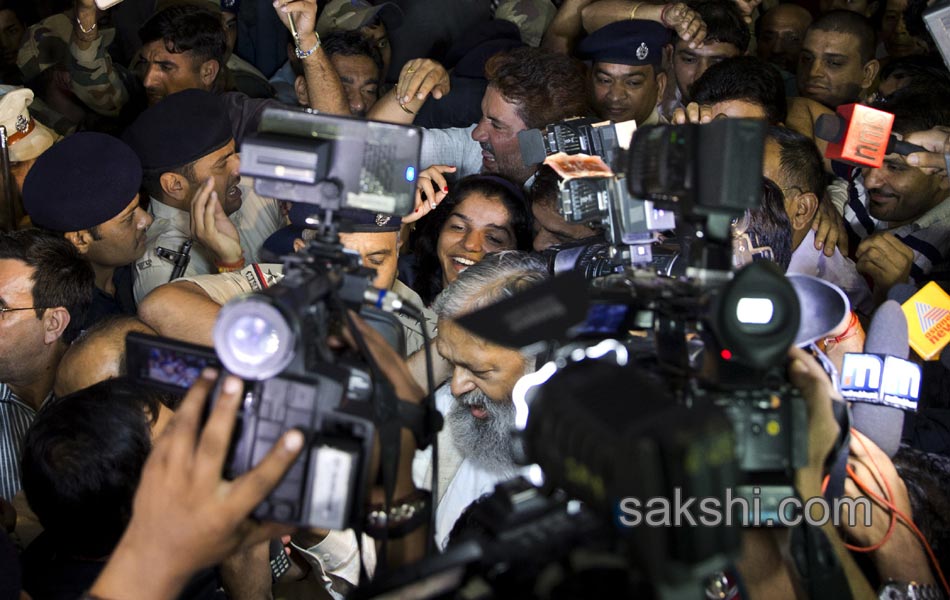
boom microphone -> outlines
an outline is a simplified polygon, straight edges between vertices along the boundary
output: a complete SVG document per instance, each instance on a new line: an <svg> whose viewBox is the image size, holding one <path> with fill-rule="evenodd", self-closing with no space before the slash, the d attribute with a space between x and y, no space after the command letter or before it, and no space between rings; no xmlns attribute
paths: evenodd
<svg viewBox="0 0 950 600"><path fill-rule="evenodd" d="M815 121L814 133L817 138L830 142L824 157L861 167L881 168L885 156L892 153L906 155L915 152L927 151L923 147L899 140L891 132L895 115L860 104L849 104L838 107L837 115L824 114Z"/></svg>
<svg viewBox="0 0 950 600"><path fill-rule="evenodd" d="M864 350L864 355L877 355L907 359L909 353L907 320L901 307L897 302L890 300L883 303L874 314L867 333ZM854 426L878 445L889 457L893 457L899 446L903 428L904 414L901 409L886 405L864 401L855 401L852 406ZM883 388L886 376L883 371L887 369L886 363L881 372L880 383ZM843 367L842 376L847 375Z"/></svg>

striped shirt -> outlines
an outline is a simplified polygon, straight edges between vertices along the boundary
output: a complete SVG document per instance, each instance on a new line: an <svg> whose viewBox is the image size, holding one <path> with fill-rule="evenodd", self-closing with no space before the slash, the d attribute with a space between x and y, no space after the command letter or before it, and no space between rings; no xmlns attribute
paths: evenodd
<svg viewBox="0 0 950 600"><path fill-rule="evenodd" d="M935 265L944 261L950 253L950 202L945 200L910 223L890 230L887 222L880 221L871 216L868 208L869 196L863 182L863 177L859 169L855 169L852 173L851 181L848 187L848 201L844 208L843 216L848 233L851 248L856 248L859 241L878 231L887 231L893 234L913 251L914 259L910 274L912 279L919 283L925 281L927 276Z"/></svg>
<svg viewBox="0 0 950 600"><path fill-rule="evenodd" d="M10 501L20 489L20 466L21 447L27 431L37 412L18 398L6 384L0 383L0 497Z"/></svg>

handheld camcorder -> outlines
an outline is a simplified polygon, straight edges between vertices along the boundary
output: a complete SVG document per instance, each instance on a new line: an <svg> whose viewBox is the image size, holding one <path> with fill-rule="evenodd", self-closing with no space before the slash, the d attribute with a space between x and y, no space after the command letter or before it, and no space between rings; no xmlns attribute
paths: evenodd
<svg viewBox="0 0 950 600"><path fill-rule="evenodd" d="M129 374L167 389L185 390L204 366L219 366L245 380L244 400L226 473L235 477L253 468L287 429L296 428L305 433L306 447L275 490L253 513L256 518L328 529L344 529L362 523L370 454L380 423L398 422L396 400L390 385L363 356L347 356L331 350L328 340L345 321L347 309L357 310L395 346L404 348L403 327L392 313L396 310L419 319L422 314L390 292L372 287L375 271L362 265L359 254L344 248L338 239L336 210L356 208L391 214L405 214L412 209L420 136L415 128L280 109L267 109L259 130L242 147L242 175L254 177L257 192L313 206L315 238L297 254L284 257L283 278L270 288L232 300L222 307L213 330L214 349L136 336L128 339Z"/></svg>

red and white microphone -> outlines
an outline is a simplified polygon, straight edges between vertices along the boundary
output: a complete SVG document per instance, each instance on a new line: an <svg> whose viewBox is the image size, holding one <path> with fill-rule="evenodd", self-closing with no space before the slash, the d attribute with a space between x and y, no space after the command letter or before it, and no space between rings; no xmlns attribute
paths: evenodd
<svg viewBox="0 0 950 600"><path fill-rule="evenodd" d="M881 168L885 155L893 153L905 155L926 150L922 147L899 140L891 133L894 119L893 114L860 104L848 104L837 107L837 115L824 114L815 121L814 133L816 137L829 142L825 155L829 159L843 162L860 167Z"/></svg>

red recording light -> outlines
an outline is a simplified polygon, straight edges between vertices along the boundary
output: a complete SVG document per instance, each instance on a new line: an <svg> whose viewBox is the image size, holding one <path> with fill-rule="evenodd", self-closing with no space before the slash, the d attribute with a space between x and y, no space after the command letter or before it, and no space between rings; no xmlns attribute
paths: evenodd
<svg viewBox="0 0 950 600"><path fill-rule="evenodd" d="M731 351L727 349L723 349L722 351L721 349L720 355L722 359L727 361L731 360L733 355Z"/></svg>

